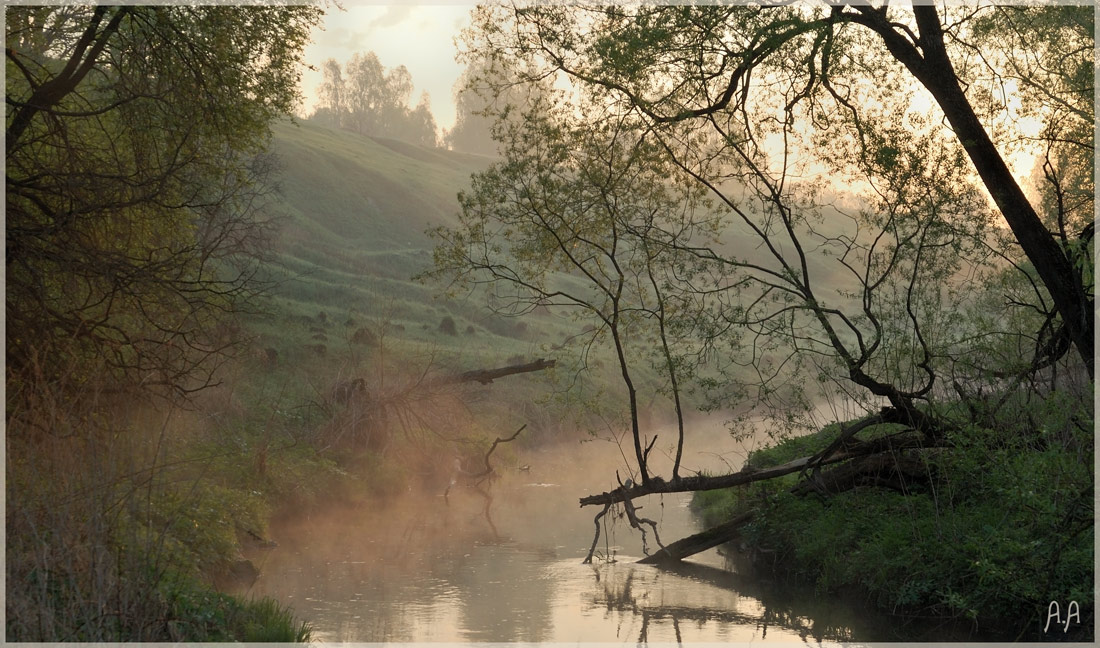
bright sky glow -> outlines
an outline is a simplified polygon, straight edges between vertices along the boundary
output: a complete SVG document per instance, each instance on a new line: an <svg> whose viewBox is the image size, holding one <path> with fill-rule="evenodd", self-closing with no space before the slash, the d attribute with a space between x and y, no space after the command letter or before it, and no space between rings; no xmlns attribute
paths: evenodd
<svg viewBox="0 0 1100 648"><path fill-rule="evenodd" d="M355 52L374 52L388 71L405 64L415 85L410 98L410 108L418 103L422 92L429 93L432 112L441 131L453 127L456 116L452 94L455 83L465 68L454 60L458 50L455 41L461 30L470 25L469 14L475 5L465 0L435 0L438 4L385 4L369 0L342 0L340 7L329 5L321 28L313 30L313 43L305 49L305 61L319 69L303 71L302 88L305 99L302 114L307 115L316 108L317 89L322 79L319 68L324 59L334 58L343 66ZM1034 167L1037 155L1023 146L1017 146L1011 151L1005 151L1007 160L1018 178L1026 178ZM1036 123L1023 123L1013 119L1014 127L1024 131L1024 135L1035 136ZM923 102L933 111L931 98L918 92L917 107ZM1014 115L1019 103L1009 96L1009 103Z"/></svg>
<svg viewBox="0 0 1100 648"><path fill-rule="evenodd" d="M343 66L354 53L373 51L387 71L404 64L410 73L415 86L409 103L415 107L423 91L430 94L432 112L440 129L452 127L456 118L451 90L465 67L454 60L457 49L454 41L461 29L469 24L469 13L474 4L457 3L430 5L388 5L353 1L340 3L344 9L328 6L322 27L314 31L313 42L305 51L305 61L319 69L304 71L301 90L305 96L304 113L311 113L315 107L318 87L322 79L319 68L324 59L334 58Z"/></svg>

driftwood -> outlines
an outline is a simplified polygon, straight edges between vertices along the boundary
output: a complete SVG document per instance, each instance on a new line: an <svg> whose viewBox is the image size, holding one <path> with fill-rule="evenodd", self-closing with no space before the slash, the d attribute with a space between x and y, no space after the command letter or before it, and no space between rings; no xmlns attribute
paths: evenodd
<svg viewBox="0 0 1100 648"><path fill-rule="evenodd" d="M724 523L674 542L657 552L638 561L644 564L659 564L677 562L687 557L727 542L736 536L742 526L752 520L755 516L755 512L748 511Z"/></svg>
<svg viewBox="0 0 1100 648"><path fill-rule="evenodd" d="M446 384L466 382L477 382L483 384L488 384L499 378L515 374L539 371L554 367L556 360L539 359L529 363L513 365L492 369L485 369L468 371L457 375L444 377L438 380L438 384Z"/></svg>

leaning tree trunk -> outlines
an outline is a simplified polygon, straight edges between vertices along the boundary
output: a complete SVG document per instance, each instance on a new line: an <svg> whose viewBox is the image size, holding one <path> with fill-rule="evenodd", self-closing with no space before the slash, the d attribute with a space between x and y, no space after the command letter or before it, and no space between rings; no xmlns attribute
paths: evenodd
<svg viewBox="0 0 1100 648"><path fill-rule="evenodd" d="M942 26L935 7L920 5L913 8L920 35L916 46L900 34L874 8L861 9L866 19L864 24L878 34L891 54L909 70L934 97L1021 247L1050 294L1068 333L1083 361L1091 379L1094 375L1094 305L1087 295L1069 257L1045 226L997 150L962 89L944 45Z"/></svg>

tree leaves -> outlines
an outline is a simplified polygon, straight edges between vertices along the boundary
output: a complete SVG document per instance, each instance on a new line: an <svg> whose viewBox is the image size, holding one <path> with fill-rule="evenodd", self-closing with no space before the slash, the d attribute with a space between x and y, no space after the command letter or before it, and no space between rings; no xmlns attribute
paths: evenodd
<svg viewBox="0 0 1100 648"><path fill-rule="evenodd" d="M548 99L557 111L542 134L519 138L508 111L498 111L497 138L523 143L503 152L512 161L551 141L577 152L590 145L584 134L599 131L600 123L624 123L657 147L646 163L661 168L668 187L683 181L711 194L720 208L718 239L680 248L710 262L713 284L673 284L670 293L703 301L709 322L696 324L696 342L756 371L760 397L789 409L789 388L803 383L807 368L833 380L845 398L868 398L844 383L851 381L920 419L910 400L928 398L944 373L976 361L981 346L967 347L976 332L955 313L994 271L987 266L993 253L1019 259L1019 249L1006 249L980 189L984 183L1000 206L1031 254L1047 248L1027 214L1030 207L998 164L1001 159L959 85L952 57L967 61L971 25L993 9L947 11L837 7L825 10L801 7L571 7L483 8L468 39L469 54L520 83L567 78L571 89ZM505 238L532 259L550 247L541 234L512 227ZM574 204L586 191L570 182L542 185L544 205ZM1073 202L1066 173L1051 172L1049 201L1064 207ZM586 122L591 128L562 137L554 124ZM1034 331L1003 327L995 335L1028 338ZM976 87L973 65L961 65L957 72ZM697 211L692 221L697 235L706 230ZM951 123L928 111L938 103ZM608 159L601 163L622 170L623 159ZM1083 163L1054 164L1050 167L1085 169ZM544 174L551 166L542 161L530 163ZM593 182L577 168L576 182ZM977 162L981 181L967 159ZM506 257L508 246L492 247Z"/></svg>
<svg viewBox="0 0 1100 648"><path fill-rule="evenodd" d="M205 383L200 371L227 346L214 324L255 292L255 262L270 218L261 211L272 161L264 155L270 120L287 115L299 99L297 84L301 51L321 11L310 7L138 7L12 8L9 13L6 99L17 110L9 111L7 123L7 320L12 329L36 333L17 337L7 348L8 367L16 377L29 370L54 378L74 361L102 367L101 379L162 386L183 393Z"/></svg>

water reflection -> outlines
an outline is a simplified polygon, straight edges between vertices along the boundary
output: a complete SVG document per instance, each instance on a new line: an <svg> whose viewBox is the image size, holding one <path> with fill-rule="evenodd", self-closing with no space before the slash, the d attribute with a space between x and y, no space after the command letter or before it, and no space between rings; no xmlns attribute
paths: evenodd
<svg viewBox="0 0 1100 648"><path fill-rule="evenodd" d="M376 511L333 511L298 522L287 520L277 526L281 544L259 565L263 573L255 591L288 602L315 624L320 641L385 642L720 642L771 639L829 642L853 639L849 624L821 621L822 611L770 605L768 593L758 579L712 566L686 563L673 569L633 564L639 556L619 554L618 561L582 565L584 538L573 548L528 542L509 533L512 528L507 517L498 512L499 532L489 527L478 502L470 498L464 507L453 504L433 515L417 514L411 501Z"/></svg>
<svg viewBox="0 0 1100 648"><path fill-rule="evenodd" d="M491 499L468 489L449 493L411 493L368 508L295 512L273 523L271 533L280 543L276 549L254 557L262 573L251 593L272 596L290 604L316 627L315 639L327 642L591 642L634 643L742 642L774 639L827 644L866 637L887 637L839 603L818 600L811 593L802 601L772 587L710 550L673 569L633 564L641 555L640 539L624 523L610 527L606 546L618 561L581 564L591 542L593 511L577 509L578 497L607 489L607 458L594 453L590 446L537 449L521 459L531 470L506 474L492 486ZM699 530L686 505L690 495L646 498L646 516L659 520L662 536L675 539Z"/></svg>
<svg viewBox="0 0 1100 648"><path fill-rule="evenodd" d="M688 564L672 569L618 563L594 569L595 587L582 600L587 611L602 610L607 618L614 617L619 626L637 630L636 642L748 641L767 638L819 643L849 641L853 638L849 627L823 624L810 617L769 607L760 599L747 594L736 585L746 585L759 591L752 579L704 565Z"/></svg>

